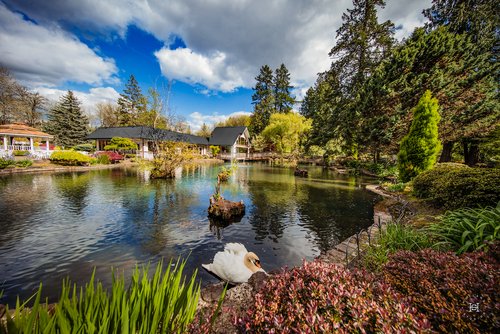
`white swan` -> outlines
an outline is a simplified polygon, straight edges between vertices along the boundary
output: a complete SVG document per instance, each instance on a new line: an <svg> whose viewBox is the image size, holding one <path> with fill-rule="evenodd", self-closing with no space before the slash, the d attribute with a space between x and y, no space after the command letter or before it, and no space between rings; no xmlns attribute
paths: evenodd
<svg viewBox="0 0 500 334"><path fill-rule="evenodd" d="M212 264L202 264L202 267L214 274L223 280L232 283L243 283L248 281L252 274L258 271L266 272L262 268L259 259L256 254L252 252L248 252L244 245L237 243L229 243L224 246L224 251L216 253Z"/></svg>

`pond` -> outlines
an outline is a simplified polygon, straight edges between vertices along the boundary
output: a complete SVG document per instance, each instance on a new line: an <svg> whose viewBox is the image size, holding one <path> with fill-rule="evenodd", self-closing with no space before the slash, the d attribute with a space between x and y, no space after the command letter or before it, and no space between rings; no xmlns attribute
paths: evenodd
<svg viewBox="0 0 500 334"><path fill-rule="evenodd" d="M107 285L111 280L111 266L128 276L137 264L155 263L163 258L167 261L181 256L188 257L187 274L197 269L204 285L218 280L200 268L202 263L210 263L215 253L222 250L225 243L238 241L259 255L264 268L268 271L300 265L303 259L310 260L373 222L373 207L378 197L362 188L367 179L339 175L319 167L309 167L309 178L294 177L291 169L274 168L264 164L240 164L228 182L222 185L223 197L232 200L243 200L247 208L246 213L242 220L224 227L211 223L207 217L209 198L214 191L215 181L219 166L202 165L182 168L175 180L149 180L147 172L132 168L119 168L81 172L0 176L0 289L5 293L0 303L14 304L17 294L23 299L31 296L42 281L44 294L51 301L56 301L63 277L68 277L79 285L85 283L95 267L97 277Z"/></svg>

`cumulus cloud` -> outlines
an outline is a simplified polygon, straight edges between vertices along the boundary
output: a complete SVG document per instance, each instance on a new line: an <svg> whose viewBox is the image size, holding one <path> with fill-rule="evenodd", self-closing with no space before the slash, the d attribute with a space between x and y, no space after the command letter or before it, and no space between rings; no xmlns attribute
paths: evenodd
<svg viewBox="0 0 500 334"><path fill-rule="evenodd" d="M197 0L158 0L138 1L106 0L66 1L62 0L42 1L3 0L13 8L19 9L41 22L57 22L63 25L75 25L85 30L97 31L116 31L123 35L129 25L133 23L165 43L165 47L156 53L163 74L193 84L200 84L212 90L231 91L239 87L250 87L254 85L254 79L262 65L267 64L274 68L284 63L290 71L292 83L300 90L313 84L319 73L328 69L331 61L327 54L335 42L336 31L342 23L342 13L352 6L352 0L299 0L295 1L249 0L228 1L224 0L201 1ZM423 24L422 9L429 7L431 0L418 1L410 0L387 0L387 7L378 13L381 20L391 19L399 27L396 37L401 38L406 36L417 26ZM189 49L168 50L173 36L181 37Z"/></svg>
<svg viewBox="0 0 500 334"><path fill-rule="evenodd" d="M69 81L91 84L101 84L105 82L112 82L117 79L113 76L118 70L113 60L101 57L75 37L67 33L57 26L45 27L23 19L21 15L12 12L0 3L0 55L1 53L0 64L10 69L18 79L29 86L44 85L57 85Z"/></svg>
<svg viewBox="0 0 500 334"><path fill-rule="evenodd" d="M157 58L163 75L169 78L193 84L200 84L210 89L225 92L229 92L233 91L238 87L244 86L244 81L239 71L227 62L226 55L221 52L216 52L209 56L205 56L194 52L188 48L180 48L173 50L167 48L164 48L154 53Z"/></svg>
<svg viewBox="0 0 500 334"><path fill-rule="evenodd" d="M187 121L192 131L196 131L200 130L203 123L208 124L206 125L212 126L216 123L221 122L233 116L238 116L245 115L249 116L252 114L249 112L242 111L238 111L232 113L228 115L220 115L216 113L209 115L204 115L199 112L194 112L189 115Z"/></svg>

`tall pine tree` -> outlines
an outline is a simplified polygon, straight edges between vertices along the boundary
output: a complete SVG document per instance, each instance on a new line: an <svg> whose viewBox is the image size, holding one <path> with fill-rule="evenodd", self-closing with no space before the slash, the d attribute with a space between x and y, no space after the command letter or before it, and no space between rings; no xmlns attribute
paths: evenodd
<svg viewBox="0 0 500 334"><path fill-rule="evenodd" d="M331 50L329 54L333 60L328 76L333 80L325 80L325 75L318 79L317 87L321 87L326 95L331 95L335 102L329 103L326 107L319 104L317 110L323 114L318 117L319 121L312 124L321 124L322 120L328 120L328 136L337 142L343 142L343 152L356 158L359 140L358 136L361 117L358 108L360 100L360 91L365 81L369 78L380 63L389 53L394 43L393 35L394 25L389 21L379 24L377 16L377 7L385 7L385 0L353 0L354 7L343 14L343 24L337 31L337 43ZM317 134L323 137L326 132L313 129L311 135ZM313 142L325 142L325 137L319 141L311 138ZM330 88L326 89L325 85L332 84ZM324 116L325 112L330 114Z"/></svg>
<svg viewBox="0 0 500 334"><path fill-rule="evenodd" d="M63 95L55 106L49 111L48 122L46 125L46 131L53 135L55 144L67 148L80 144L85 142L88 134L88 118L85 116L80 107L80 103L72 91L68 91L67 94Z"/></svg>
<svg viewBox="0 0 500 334"><path fill-rule="evenodd" d="M253 134L259 134L269 123L270 116L275 112L274 83L273 70L267 65L262 65L259 75L255 78L257 82L252 97L252 104L254 104L254 112L251 117L250 130Z"/></svg>
<svg viewBox="0 0 500 334"><path fill-rule="evenodd" d="M274 85L275 108L276 112L281 113L287 113L291 111L295 102L294 98L292 97L290 91L294 87L290 85L290 74L288 70L284 64L281 64L280 67L275 70Z"/></svg>
<svg viewBox="0 0 500 334"><path fill-rule="evenodd" d="M140 125L140 116L147 111L147 99L142 93L141 89L137 81L133 75L131 75L125 87L124 92L120 96L118 100L119 110L119 126L125 126Z"/></svg>

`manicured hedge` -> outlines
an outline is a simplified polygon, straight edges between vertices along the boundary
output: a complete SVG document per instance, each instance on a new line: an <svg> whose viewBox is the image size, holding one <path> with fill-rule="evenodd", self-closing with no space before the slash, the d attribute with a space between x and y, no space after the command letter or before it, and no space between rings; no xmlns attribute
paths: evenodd
<svg viewBox="0 0 500 334"><path fill-rule="evenodd" d="M337 265L314 261L304 263L302 267L283 272L268 280L265 286L255 297L255 303L249 311L246 319L240 319L239 323L243 332L254 333L380 333L413 332L424 333L429 330L430 324L427 319L403 301L403 297L397 294L386 285L376 281L372 275L362 271L349 271Z"/></svg>
<svg viewBox="0 0 500 334"><path fill-rule="evenodd" d="M66 165L89 165L92 159L88 156L84 154L74 151L54 151L50 157L50 161L57 164Z"/></svg>
<svg viewBox="0 0 500 334"><path fill-rule="evenodd" d="M435 330L444 333L498 333L500 329L500 320L498 311L500 304L500 271L498 259L498 243L490 247L490 253L486 254L482 252L469 253L458 256L450 252L444 253L429 249L417 252L401 251L391 256L383 271L384 281L397 291L410 299L411 304L427 317Z"/></svg>
<svg viewBox="0 0 500 334"><path fill-rule="evenodd" d="M470 168L466 166L457 164L442 164L437 166L433 169L422 173L415 178L413 182L413 192L416 197L428 200L434 205L448 209L455 209L465 207L490 206L495 206L500 200L500 169L476 168Z"/></svg>

